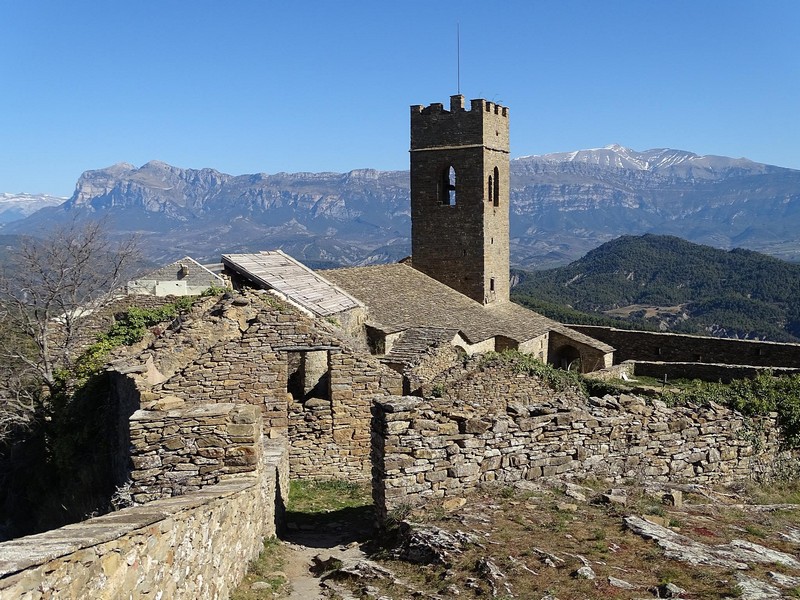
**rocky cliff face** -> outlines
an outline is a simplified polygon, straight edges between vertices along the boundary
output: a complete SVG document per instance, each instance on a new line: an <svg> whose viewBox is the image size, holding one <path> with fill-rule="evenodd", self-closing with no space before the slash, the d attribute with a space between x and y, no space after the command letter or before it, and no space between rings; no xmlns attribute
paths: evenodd
<svg viewBox="0 0 800 600"><path fill-rule="evenodd" d="M348 173L288 173L232 176L210 169L180 169L155 160L139 168L124 163L82 174L73 196L62 207L43 211L6 229L11 232L34 231L44 223L76 214L108 214L120 231L137 231L147 238L150 257L161 260L185 254L216 260L219 253L279 247L312 264L361 264L399 259L409 253L410 216L408 174L402 171L355 170ZM723 248L742 246L790 259L800 258L800 245L794 233L800 223L800 171L718 156L701 156L680 150L660 149L638 152L614 144L605 148L519 158L511 162L511 208L512 264L529 268L550 267L574 260L604 242L624 234L663 233Z"/></svg>

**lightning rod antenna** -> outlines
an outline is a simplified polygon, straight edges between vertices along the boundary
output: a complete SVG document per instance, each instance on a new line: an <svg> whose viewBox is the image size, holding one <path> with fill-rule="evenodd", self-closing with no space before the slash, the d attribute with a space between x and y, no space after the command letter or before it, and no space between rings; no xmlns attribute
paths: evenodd
<svg viewBox="0 0 800 600"><path fill-rule="evenodd" d="M459 95L461 94L460 89L460 23L457 22L457 94Z"/></svg>

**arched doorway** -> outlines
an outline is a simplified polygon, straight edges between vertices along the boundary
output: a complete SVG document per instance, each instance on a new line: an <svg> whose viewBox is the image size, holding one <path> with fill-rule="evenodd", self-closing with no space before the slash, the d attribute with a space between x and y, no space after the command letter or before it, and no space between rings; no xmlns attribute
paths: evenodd
<svg viewBox="0 0 800 600"><path fill-rule="evenodd" d="M575 347L570 345L562 345L551 356L551 364L556 367L564 370L582 372L581 357L579 350Z"/></svg>

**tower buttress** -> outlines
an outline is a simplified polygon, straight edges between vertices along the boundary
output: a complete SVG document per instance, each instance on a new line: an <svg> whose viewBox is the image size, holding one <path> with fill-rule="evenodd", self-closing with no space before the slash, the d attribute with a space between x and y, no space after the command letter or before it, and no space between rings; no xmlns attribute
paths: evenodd
<svg viewBox="0 0 800 600"><path fill-rule="evenodd" d="M464 96L451 96L449 111L437 102L426 107L419 105L411 106L411 138L410 161L412 233L412 261L413 267L483 304L508 301L510 288L509 259L509 129L508 108L482 99L471 100L469 111L465 107Z"/></svg>

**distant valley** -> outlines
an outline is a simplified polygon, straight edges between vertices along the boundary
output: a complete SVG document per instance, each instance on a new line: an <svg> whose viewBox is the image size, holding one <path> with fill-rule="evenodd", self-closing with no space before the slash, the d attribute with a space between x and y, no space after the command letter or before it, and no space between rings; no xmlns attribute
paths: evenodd
<svg viewBox="0 0 800 600"><path fill-rule="evenodd" d="M72 197L59 206L50 206L1 226L2 234L33 234L52 224L73 218L107 216L115 234L139 233L150 259L161 262L188 254L205 261L217 261L221 253L280 248L313 266L358 265L398 260L410 253L409 181L407 171L354 170L348 173L288 173L231 176L211 169L182 169L155 160L138 168L124 163L82 174ZM606 148L519 158L511 161L511 264L526 269L541 269L568 264L601 244L622 235L667 234L720 248L744 247L789 260L800 260L800 171L736 159L665 149L637 152L614 144Z"/></svg>

